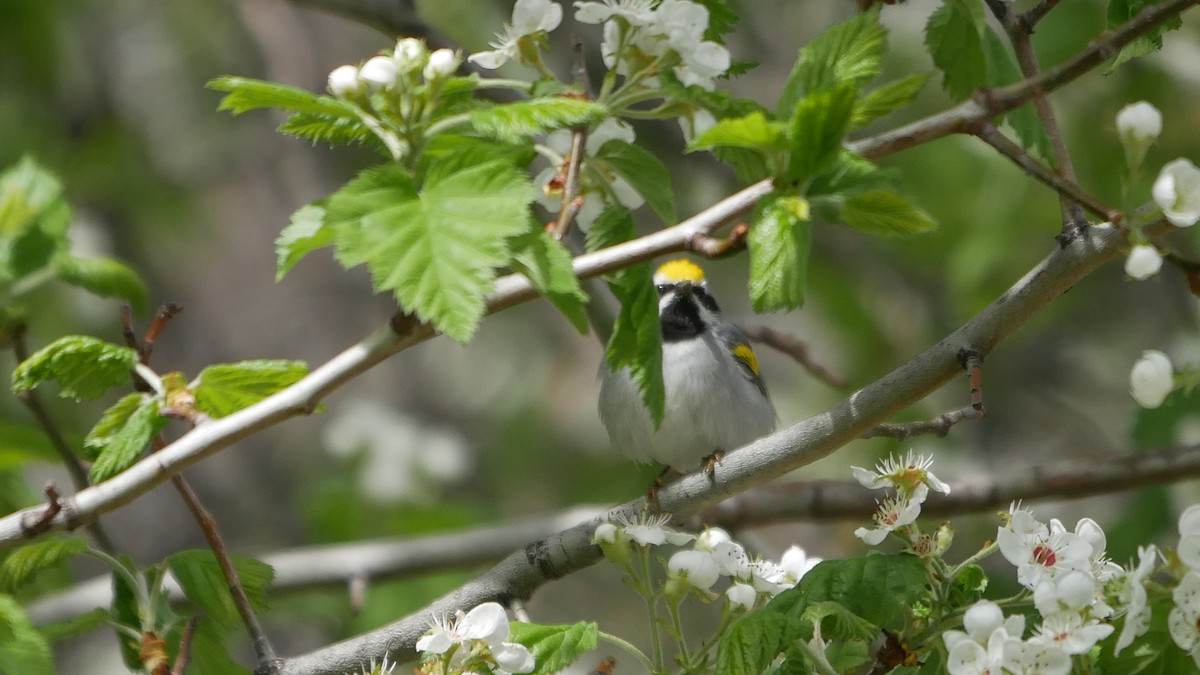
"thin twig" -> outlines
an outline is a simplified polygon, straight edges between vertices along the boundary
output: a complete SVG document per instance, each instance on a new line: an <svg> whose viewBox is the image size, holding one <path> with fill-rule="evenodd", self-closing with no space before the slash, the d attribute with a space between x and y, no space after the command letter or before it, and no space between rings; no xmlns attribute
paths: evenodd
<svg viewBox="0 0 1200 675"><path fill-rule="evenodd" d="M586 126L577 126L572 131L570 153L566 163L560 211L556 220L549 226L549 232L557 241L562 242L567 236L582 205L580 186L582 166L586 152L586 145L588 130ZM583 50L583 44L578 35L573 34L573 77L580 92L577 96L587 99L591 99L591 93Z"/></svg>
<svg viewBox="0 0 1200 675"><path fill-rule="evenodd" d="M982 418L985 414L978 409L968 406L963 408L947 412L931 420L906 423L883 423L864 434L862 438L886 437L902 440L919 435L932 434L943 438L955 424L965 420Z"/></svg>
<svg viewBox="0 0 1200 675"><path fill-rule="evenodd" d="M716 259L729 256L742 250L746 247L746 240L749 233L749 226L746 222L736 223L727 236L723 237L717 237L702 233L696 233L687 243L687 250L712 259Z"/></svg>
<svg viewBox="0 0 1200 675"><path fill-rule="evenodd" d="M183 310L182 306L174 302L167 302L160 307L145 334L140 345L139 351L143 365L149 365L153 352L154 345L158 337L172 318Z"/></svg>
<svg viewBox="0 0 1200 675"><path fill-rule="evenodd" d="M33 507L22 512L21 528L27 534L31 536L40 534L49 530L53 521L65 509L59 494L53 483L48 481L45 485L44 492L47 502L43 511L41 507Z"/></svg>
<svg viewBox="0 0 1200 675"><path fill-rule="evenodd" d="M182 635L176 659L171 671L171 675L184 675L190 659L191 651L191 645L200 615L196 614L191 617L185 625Z"/></svg>
<svg viewBox="0 0 1200 675"><path fill-rule="evenodd" d="M742 330L751 341L766 345L779 351L792 358L816 378L835 388L841 389L848 385L848 380L844 375L837 373L815 360L812 356L808 346L805 342L794 336L764 325L741 326Z"/></svg>
<svg viewBox="0 0 1200 675"><path fill-rule="evenodd" d="M1076 203L1080 204L1107 222L1119 223L1122 218L1121 212L1111 208L1083 189L1078 183L1055 172L1034 158L1023 148L1011 140L990 123L984 122L972 131L975 135L1025 171L1029 175Z"/></svg>
<svg viewBox="0 0 1200 675"><path fill-rule="evenodd" d="M1061 0L1043 0L1020 16L1022 23L1026 26L1028 31L1032 33L1037 24L1055 7L1058 5Z"/></svg>

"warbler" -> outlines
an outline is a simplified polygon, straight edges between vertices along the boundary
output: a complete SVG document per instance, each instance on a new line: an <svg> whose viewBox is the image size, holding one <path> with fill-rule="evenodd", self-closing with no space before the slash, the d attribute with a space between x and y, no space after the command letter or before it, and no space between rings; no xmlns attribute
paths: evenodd
<svg viewBox="0 0 1200 675"><path fill-rule="evenodd" d="M755 353L741 329L723 317L715 299L708 291L702 268L687 259L676 259L660 265L653 276L659 299L658 311L662 342L662 369L665 388L665 409L662 422L657 431L627 368L614 373L604 368L598 411L616 451L640 463L658 462L683 474L703 464L711 477L714 463L724 451L735 449L774 430L776 415L763 380Z"/></svg>

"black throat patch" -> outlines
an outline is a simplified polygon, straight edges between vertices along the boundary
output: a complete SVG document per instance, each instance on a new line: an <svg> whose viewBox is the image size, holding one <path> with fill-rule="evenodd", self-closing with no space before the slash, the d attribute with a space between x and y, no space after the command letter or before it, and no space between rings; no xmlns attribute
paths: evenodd
<svg viewBox="0 0 1200 675"><path fill-rule="evenodd" d="M660 318L660 324L663 342L680 341L697 337L703 332L704 327L696 300L691 294L680 294L666 307Z"/></svg>

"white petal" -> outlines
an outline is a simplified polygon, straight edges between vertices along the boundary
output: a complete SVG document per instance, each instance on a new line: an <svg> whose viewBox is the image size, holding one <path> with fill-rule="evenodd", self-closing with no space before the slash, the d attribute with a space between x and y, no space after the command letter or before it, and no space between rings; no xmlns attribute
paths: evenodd
<svg viewBox="0 0 1200 675"><path fill-rule="evenodd" d="M735 611L742 611L750 609L755 603L757 596L755 589L751 586L747 584L738 582L731 585L725 594L729 602L730 608Z"/></svg>
<svg viewBox="0 0 1200 675"><path fill-rule="evenodd" d="M1130 252L1126 259L1124 269L1129 276L1136 280L1143 280L1155 275L1160 271L1163 263L1163 257L1153 245L1138 245L1131 248Z"/></svg>
<svg viewBox="0 0 1200 675"><path fill-rule="evenodd" d="M964 628L969 636L976 641L982 643L996 629L1003 625L1004 619L1003 611L996 603L982 599L973 605L965 612L963 620Z"/></svg>
<svg viewBox="0 0 1200 675"><path fill-rule="evenodd" d="M533 655L525 646L516 643L504 642L491 648L491 652L498 666L509 673L529 673L533 671L536 665Z"/></svg>
<svg viewBox="0 0 1200 675"><path fill-rule="evenodd" d="M1127 105L1118 112L1116 119L1117 128L1123 142L1142 142L1155 139L1161 134L1163 121L1161 112L1147 101L1140 101L1133 104Z"/></svg>
<svg viewBox="0 0 1200 675"><path fill-rule="evenodd" d="M1194 504L1185 509L1179 518L1178 525L1178 530L1181 536L1191 534L1200 534L1200 504Z"/></svg>
<svg viewBox="0 0 1200 675"><path fill-rule="evenodd" d="M885 539L890 530L881 528L879 529L869 530L866 528L861 527L854 530L854 535L859 538L867 544L872 546L877 545Z"/></svg>
<svg viewBox="0 0 1200 675"><path fill-rule="evenodd" d="M1130 393L1138 404L1146 408L1158 408L1174 388L1173 369L1170 360L1165 353L1155 350L1147 350L1133 366L1130 376Z"/></svg>
<svg viewBox="0 0 1200 675"><path fill-rule="evenodd" d="M343 65L333 70L328 77L328 86L329 90L334 96L343 97L355 92L359 90L358 70L355 66Z"/></svg>
<svg viewBox="0 0 1200 675"><path fill-rule="evenodd" d="M501 642L508 637L509 629L507 613L503 606L495 602L488 602L473 608L457 625L459 635L465 639L476 639L490 642Z"/></svg>
<svg viewBox="0 0 1200 675"><path fill-rule="evenodd" d="M508 61L510 57L505 51L501 50L488 51L480 52L470 55L467 60L480 66L487 69L496 69Z"/></svg>
<svg viewBox="0 0 1200 675"><path fill-rule="evenodd" d="M1200 219L1200 170L1189 160L1181 158L1164 165L1152 188L1153 199L1170 222L1178 227L1191 226Z"/></svg>

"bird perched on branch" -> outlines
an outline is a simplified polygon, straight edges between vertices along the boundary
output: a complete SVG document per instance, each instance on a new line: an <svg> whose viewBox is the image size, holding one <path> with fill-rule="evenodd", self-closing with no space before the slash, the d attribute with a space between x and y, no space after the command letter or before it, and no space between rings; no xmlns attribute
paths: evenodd
<svg viewBox="0 0 1200 675"><path fill-rule="evenodd" d="M757 358L743 331L722 316L715 299L708 291L702 269L690 260L678 259L661 264L653 276L659 299L659 316L662 339L662 363L665 392L665 413L657 431L627 368L614 373L605 370L599 400L599 412L615 450L641 463L658 462L682 473L704 465L711 478L714 465L722 452L735 449L774 430L777 419L760 372Z"/></svg>

